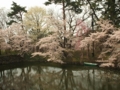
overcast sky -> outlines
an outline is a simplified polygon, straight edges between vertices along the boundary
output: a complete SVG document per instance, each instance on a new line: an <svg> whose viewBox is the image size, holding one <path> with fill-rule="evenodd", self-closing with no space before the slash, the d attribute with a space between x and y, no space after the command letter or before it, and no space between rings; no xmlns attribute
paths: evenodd
<svg viewBox="0 0 120 90"><path fill-rule="evenodd" d="M6 9L10 9L12 2L13 1L17 3L17 4L22 6L26 6L27 8L35 6L45 7L44 2L48 0L0 0L0 8L5 7Z"/></svg>

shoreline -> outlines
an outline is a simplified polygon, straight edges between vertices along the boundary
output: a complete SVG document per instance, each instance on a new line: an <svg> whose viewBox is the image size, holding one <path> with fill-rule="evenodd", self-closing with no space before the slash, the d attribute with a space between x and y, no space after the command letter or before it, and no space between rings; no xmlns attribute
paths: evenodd
<svg viewBox="0 0 120 90"><path fill-rule="evenodd" d="M33 59L35 58L31 58L29 57L30 60L27 59L27 61L25 57L21 57L20 55L11 55L7 56L0 56L0 65L6 65L10 64L8 65L12 64L10 65L21 63L21 64L28 63L35 63L35 62L47 64L55 64L59 66L71 65L82 66L86 66L84 65L93 67L97 66L95 67L106 68L110 68L111 70L111 68L115 69L119 69L119 68L114 66L110 64L107 63L109 62L96 62L98 61L92 62L88 62L87 61L88 65L87 64L84 64L84 62L71 62L73 61L69 62L61 63L52 61L48 61L44 59L40 58L38 60L38 58L34 60ZM88 64L92 64L94 65L90 65ZM96 65L93 64L98 64Z"/></svg>

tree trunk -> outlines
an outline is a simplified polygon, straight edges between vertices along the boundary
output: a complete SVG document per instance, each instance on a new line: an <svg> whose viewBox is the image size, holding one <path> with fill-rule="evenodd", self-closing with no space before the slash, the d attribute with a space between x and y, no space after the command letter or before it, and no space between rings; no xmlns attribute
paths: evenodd
<svg viewBox="0 0 120 90"><path fill-rule="evenodd" d="M90 56L89 55L90 51L89 50L89 43L87 48L88 48L87 52L88 54L88 60Z"/></svg>
<svg viewBox="0 0 120 90"><path fill-rule="evenodd" d="M95 56L94 47L95 49L94 44L94 40L93 43L93 47L92 56L93 58Z"/></svg>
<svg viewBox="0 0 120 90"><path fill-rule="evenodd" d="M94 32L94 17L92 13L91 17L92 15L92 19L91 22L92 20L91 24L92 28L92 32Z"/></svg>
<svg viewBox="0 0 120 90"><path fill-rule="evenodd" d="M64 49L66 44L66 39L65 35L66 31L66 21L65 8L65 4L64 0L62 0L63 10L63 23L64 27L63 25L64 29L64 47L63 45Z"/></svg>
<svg viewBox="0 0 120 90"><path fill-rule="evenodd" d="M0 46L0 56L1 54L1 44Z"/></svg>
<svg viewBox="0 0 120 90"><path fill-rule="evenodd" d="M0 50L0 56L1 54L1 48Z"/></svg>
<svg viewBox="0 0 120 90"><path fill-rule="evenodd" d="M65 8L65 4L64 0L63 0L62 5L63 3L63 17L64 29L64 33L66 30L66 21Z"/></svg>
<svg viewBox="0 0 120 90"><path fill-rule="evenodd" d="M90 5L90 9L92 9L92 11L96 19L99 20L98 16L96 15L95 11L90 2L90 0L87 0L88 4Z"/></svg>

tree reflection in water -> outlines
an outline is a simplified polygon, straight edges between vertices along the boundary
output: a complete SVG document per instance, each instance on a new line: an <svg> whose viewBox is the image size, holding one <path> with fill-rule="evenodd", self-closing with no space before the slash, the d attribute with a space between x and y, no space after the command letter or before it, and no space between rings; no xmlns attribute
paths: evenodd
<svg viewBox="0 0 120 90"><path fill-rule="evenodd" d="M80 69L61 68L44 66L36 65L38 66L29 66L22 68L17 68L6 70L1 71L0 74L0 90L119 90L120 88L120 74L113 71L107 70L103 70L92 68L90 70L89 66L88 68L81 68L80 66Z"/></svg>

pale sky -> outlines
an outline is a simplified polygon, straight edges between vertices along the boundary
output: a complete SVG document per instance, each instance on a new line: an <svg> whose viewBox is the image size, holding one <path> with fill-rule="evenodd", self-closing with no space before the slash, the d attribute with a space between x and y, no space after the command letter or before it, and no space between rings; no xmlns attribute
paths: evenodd
<svg viewBox="0 0 120 90"><path fill-rule="evenodd" d="M18 5L22 6L26 6L27 8L35 6L45 7L44 2L48 0L0 0L0 8L5 7L6 9L10 9L12 2L13 1L17 3Z"/></svg>

